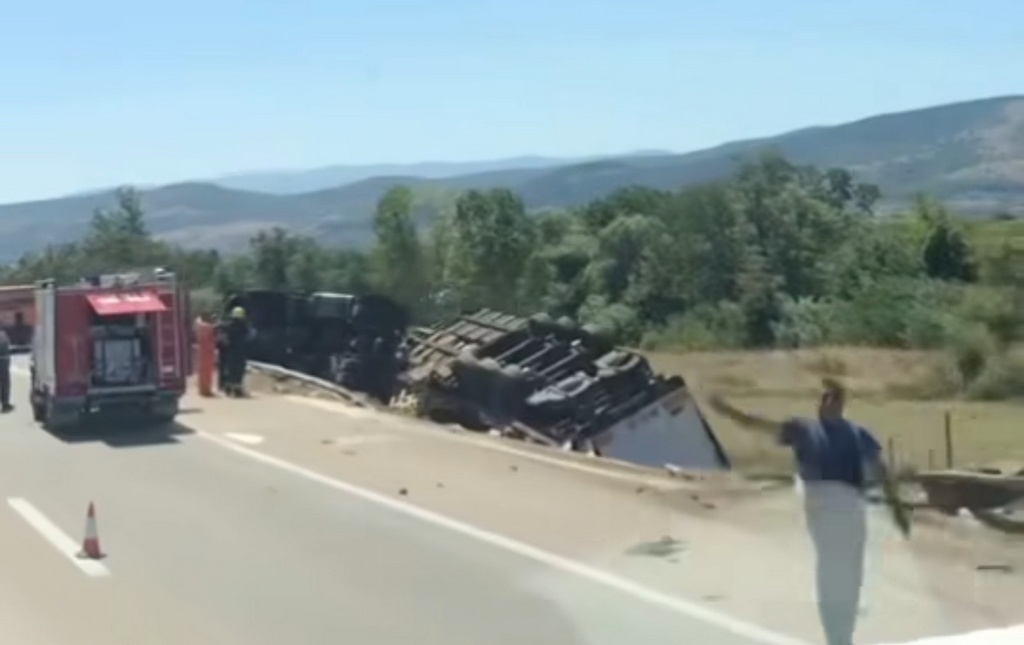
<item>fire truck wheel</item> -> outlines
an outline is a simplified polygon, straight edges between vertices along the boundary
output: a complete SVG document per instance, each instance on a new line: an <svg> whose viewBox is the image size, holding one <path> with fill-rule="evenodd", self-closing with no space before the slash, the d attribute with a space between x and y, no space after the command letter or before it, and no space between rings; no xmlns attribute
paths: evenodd
<svg viewBox="0 0 1024 645"><path fill-rule="evenodd" d="M41 423L45 423L46 419L46 409L44 405L39 403L33 402L32 407L33 421Z"/></svg>

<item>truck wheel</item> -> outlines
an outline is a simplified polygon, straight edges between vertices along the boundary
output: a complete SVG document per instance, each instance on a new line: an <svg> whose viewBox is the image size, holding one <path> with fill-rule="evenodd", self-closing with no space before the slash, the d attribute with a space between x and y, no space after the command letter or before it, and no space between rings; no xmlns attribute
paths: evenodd
<svg viewBox="0 0 1024 645"><path fill-rule="evenodd" d="M174 423L176 417L179 410L179 403L175 400L173 401L161 401L152 407L148 417L151 424L157 426L169 425Z"/></svg>
<svg viewBox="0 0 1024 645"><path fill-rule="evenodd" d="M79 425L81 418L79 414L65 412L55 414L54 410L52 406L46 405L43 410L43 427L50 432L57 434L67 433L72 431Z"/></svg>
<svg viewBox="0 0 1024 645"><path fill-rule="evenodd" d="M45 406L39 403L33 402L32 407L33 420L36 422L43 423L45 424L47 418Z"/></svg>

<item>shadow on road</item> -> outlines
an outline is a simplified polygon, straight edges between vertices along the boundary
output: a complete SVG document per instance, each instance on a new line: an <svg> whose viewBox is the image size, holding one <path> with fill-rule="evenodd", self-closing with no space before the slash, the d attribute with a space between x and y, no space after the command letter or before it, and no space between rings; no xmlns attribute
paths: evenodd
<svg viewBox="0 0 1024 645"><path fill-rule="evenodd" d="M193 434L192 430L178 423L155 425L148 425L141 422L129 422L115 423L108 420L94 421L75 429L58 431L47 430L51 435L62 442L70 444L97 442L101 442L112 448L127 448L178 444L180 436Z"/></svg>

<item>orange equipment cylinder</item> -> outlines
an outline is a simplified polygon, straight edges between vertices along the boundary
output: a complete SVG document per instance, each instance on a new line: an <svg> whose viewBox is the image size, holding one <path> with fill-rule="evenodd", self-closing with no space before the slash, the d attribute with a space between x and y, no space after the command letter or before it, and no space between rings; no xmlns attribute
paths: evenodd
<svg viewBox="0 0 1024 645"><path fill-rule="evenodd" d="M198 318L195 325L197 360L196 359L198 391L201 396L208 397L213 396L213 380L215 365L216 344L215 339L215 326Z"/></svg>

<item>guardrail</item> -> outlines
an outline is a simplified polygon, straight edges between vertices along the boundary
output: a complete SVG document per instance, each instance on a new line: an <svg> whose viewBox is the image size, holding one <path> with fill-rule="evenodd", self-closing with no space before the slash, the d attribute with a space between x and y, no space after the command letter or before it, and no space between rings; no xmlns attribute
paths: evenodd
<svg viewBox="0 0 1024 645"><path fill-rule="evenodd" d="M272 364L253 361L248 361L247 365L248 369L256 373L261 373L274 377L285 378L309 385L344 398L348 402L358 407L379 408L369 397L352 391L329 381L300 372Z"/></svg>

